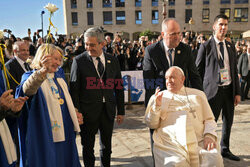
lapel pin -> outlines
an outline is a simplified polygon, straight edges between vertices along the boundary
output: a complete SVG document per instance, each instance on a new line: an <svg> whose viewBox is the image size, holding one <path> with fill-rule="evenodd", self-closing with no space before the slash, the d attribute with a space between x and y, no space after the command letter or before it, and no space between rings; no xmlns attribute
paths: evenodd
<svg viewBox="0 0 250 167"><path fill-rule="evenodd" d="M182 52L179 50L178 49L177 54L180 54Z"/></svg>
<svg viewBox="0 0 250 167"><path fill-rule="evenodd" d="M230 47L229 43L227 46L230 48Z"/></svg>
<svg viewBox="0 0 250 167"><path fill-rule="evenodd" d="M107 60L107 63L111 63L111 61L109 60Z"/></svg>

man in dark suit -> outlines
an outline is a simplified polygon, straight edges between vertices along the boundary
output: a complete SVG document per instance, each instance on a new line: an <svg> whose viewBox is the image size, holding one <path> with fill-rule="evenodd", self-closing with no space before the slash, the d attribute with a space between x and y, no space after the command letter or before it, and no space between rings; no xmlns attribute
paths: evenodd
<svg viewBox="0 0 250 167"><path fill-rule="evenodd" d="M155 93L155 89L159 86L161 90L166 89L165 82L165 73L169 67L174 66L179 66L184 71L186 79L185 84L187 86L191 83L191 87L196 88L202 90L202 82L196 67L194 61L190 47L180 42L181 36L180 27L178 23L174 20L170 19L170 20L165 19L162 23L162 30L161 34L164 39L145 48L145 55L143 63L143 74L145 87L146 91L145 100L145 104L146 106L151 96Z"/></svg>
<svg viewBox="0 0 250 167"><path fill-rule="evenodd" d="M200 46L197 57L196 62L197 67L201 77L202 77L204 91L208 99L211 108L215 117L216 122L222 109L222 115L223 125L222 130L221 149L221 153L223 157L233 160L239 161L240 158L232 154L229 148L229 144L231 129L233 123L234 109L234 105L237 105L240 101L240 88L239 83L237 66L236 51L234 45L225 40L225 36L227 32L228 28L228 17L224 15L219 15L215 18L213 26L214 35L206 42Z"/></svg>
<svg viewBox="0 0 250 167"><path fill-rule="evenodd" d="M202 90L202 82L196 67L194 61L190 47L180 42L181 38L180 26L175 20L171 19L169 20L165 19L162 23L162 30L161 34L164 39L145 48L145 54L143 64L143 72L144 84L146 92L145 97L145 105L146 107L150 98L155 92L156 88L158 87L162 90L166 89L165 78L165 72L172 66L178 66L184 71L186 79L185 82L185 86L189 86L190 83L192 88L196 88ZM151 139L151 149L153 146L153 141L152 139L153 129L150 129Z"/></svg>
<svg viewBox="0 0 250 167"><path fill-rule="evenodd" d="M248 42L247 47L247 52L242 54L239 59L238 64L238 68L239 78L241 78L241 100L244 101L245 99L249 99L248 97L248 93L250 85L250 54L250 42Z"/></svg>
<svg viewBox="0 0 250 167"><path fill-rule="evenodd" d="M9 71L8 78L10 85L10 89L14 90L13 91L13 94L15 94L16 87L17 87L21 80L22 75L27 71L31 70L30 69L29 65L26 62L29 56L29 47L26 43L22 41L17 41L19 42L15 42L13 46L14 58L13 58L8 61L7 61L5 65L7 70ZM17 118L13 117L13 114L12 116L8 116L5 118L8 125L13 139L15 144L16 144L16 147L18 155L17 164L19 161L19 149L18 134L18 130L17 132L18 127Z"/></svg>
<svg viewBox="0 0 250 167"><path fill-rule="evenodd" d="M83 147L83 155L84 165L87 167L94 167L95 160L94 151L95 136L99 129L100 139L100 148L101 166L110 167L111 151L111 141L114 121L117 109L117 115L116 120L119 126L123 121L125 112L124 109L124 96L123 87L120 69L118 60L114 56L104 53L102 49L104 45L104 34L102 29L95 27L87 30L84 35L86 52L74 58L71 70L70 88L73 101L76 108L83 114L84 120L84 124L80 126L81 128L81 143Z"/></svg>
<svg viewBox="0 0 250 167"><path fill-rule="evenodd" d="M8 75L8 77L10 84L10 88L14 90L12 91L15 92L15 90L21 80L21 78L23 74L24 73L30 70L31 70L29 66L26 62L29 56L29 46L23 41L17 41L19 42L15 42L13 47L14 57L15 58L11 59L5 64L7 69L11 75L12 76Z"/></svg>

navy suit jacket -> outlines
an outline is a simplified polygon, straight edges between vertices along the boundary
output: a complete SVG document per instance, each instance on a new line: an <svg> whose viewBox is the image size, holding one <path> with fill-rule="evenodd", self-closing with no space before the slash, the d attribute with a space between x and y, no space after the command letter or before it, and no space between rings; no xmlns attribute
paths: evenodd
<svg viewBox="0 0 250 167"><path fill-rule="evenodd" d="M14 79L19 83L20 83L22 76L25 72L19 63L16 58L13 58L6 62L6 64L5 64L7 69ZM9 82L10 84L10 88L13 89L13 94L15 93L16 87L19 85L8 75Z"/></svg>
<svg viewBox="0 0 250 167"><path fill-rule="evenodd" d="M212 98L217 94L219 82L219 71L220 69L218 61L218 55L216 45L216 43L213 36L212 38L200 46L197 57L196 61L196 65L203 81L203 85L204 91L209 101ZM230 69L230 73L232 81L233 93L233 97L234 99L235 95L240 95L240 89L238 75L237 64L236 51L234 45L227 41L225 41L227 50L228 52Z"/></svg>
<svg viewBox="0 0 250 167"><path fill-rule="evenodd" d="M118 115L125 115L124 104L124 93L122 80L120 68L118 60L114 57L108 54L104 53L105 59L105 88L101 89L99 80L100 78L97 72L92 59L90 55L86 52L79 55L74 58L71 69L70 88L71 95L75 106L83 115L85 122L93 122L98 121L99 116L103 110L102 106L104 96L105 100L106 110L110 119L113 120L116 114L116 109Z"/></svg>
<svg viewBox="0 0 250 167"><path fill-rule="evenodd" d="M13 93L11 94L15 95L15 92L18 85L12 78L12 77L19 83L21 82L22 76L25 72L15 57L6 62L5 67L6 65L6 68L12 76L11 78L9 74L7 74L10 85L10 88L13 89ZM13 138L17 135L17 117L22 113L20 112L14 115L13 113L11 116L7 116L6 119L6 121L8 125Z"/></svg>
<svg viewBox="0 0 250 167"><path fill-rule="evenodd" d="M159 86L162 90L166 89L165 78L165 74L169 67L168 61L166 57L163 41L159 41L159 42L153 44L145 48L145 54L143 64L143 70L144 84L146 91L145 100L145 104L146 106L150 98L155 92L156 87ZM191 84L191 87L196 88L202 90L202 84L201 79L198 72L192 55L191 48L187 45L186 45L181 42L180 43L175 49L175 54L174 61L173 65L179 67L184 71L186 79L185 81L185 85L188 86Z"/></svg>

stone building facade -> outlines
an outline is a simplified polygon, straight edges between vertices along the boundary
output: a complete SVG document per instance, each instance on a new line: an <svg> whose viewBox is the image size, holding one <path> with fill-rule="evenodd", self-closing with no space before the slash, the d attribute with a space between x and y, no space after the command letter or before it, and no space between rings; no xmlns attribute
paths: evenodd
<svg viewBox="0 0 250 167"><path fill-rule="evenodd" d="M116 33L120 34L125 38L131 40L138 39L139 33L148 29L156 36L161 32L161 22L163 19L163 0L63 0L64 11L65 31L67 36L78 36L81 34L87 29L94 26L102 26L107 31L106 34L110 34L111 36ZM203 32L205 34L212 34L212 26L214 17L219 14L223 13L229 16L229 33L232 38L240 38L241 33L249 29L250 29L249 14L249 9L250 5L249 0L165 0L166 6L166 17L175 19L180 23L182 31L185 27L187 31ZM191 25L189 22L191 17L193 21Z"/></svg>

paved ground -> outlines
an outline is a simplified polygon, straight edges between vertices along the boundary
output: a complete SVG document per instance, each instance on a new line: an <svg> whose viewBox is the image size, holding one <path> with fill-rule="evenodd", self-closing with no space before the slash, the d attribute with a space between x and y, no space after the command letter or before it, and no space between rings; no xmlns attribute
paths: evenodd
<svg viewBox="0 0 250 167"><path fill-rule="evenodd" d="M133 105L133 110L126 110L126 119L123 125L119 126L115 125L113 137L113 146L112 161L111 163L112 167L152 167L152 162L150 146L149 134L149 130L143 122L144 111L145 111L144 105L140 104L141 105ZM224 159L224 163L225 167L250 167L250 101L245 101L236 107L236 109L232 131L231 138L231 150L234 154L238 155L242 160L238 162ZM99 153L99 145L98 134L95 148L96 160L96 166L100 166ZM82 163L81 149L80 142L80 138L78 135L77 140L78 149L80 157ZM219 137L221 134L221 120L219 120L218 125L218 130L217 130Z"/></svg>

